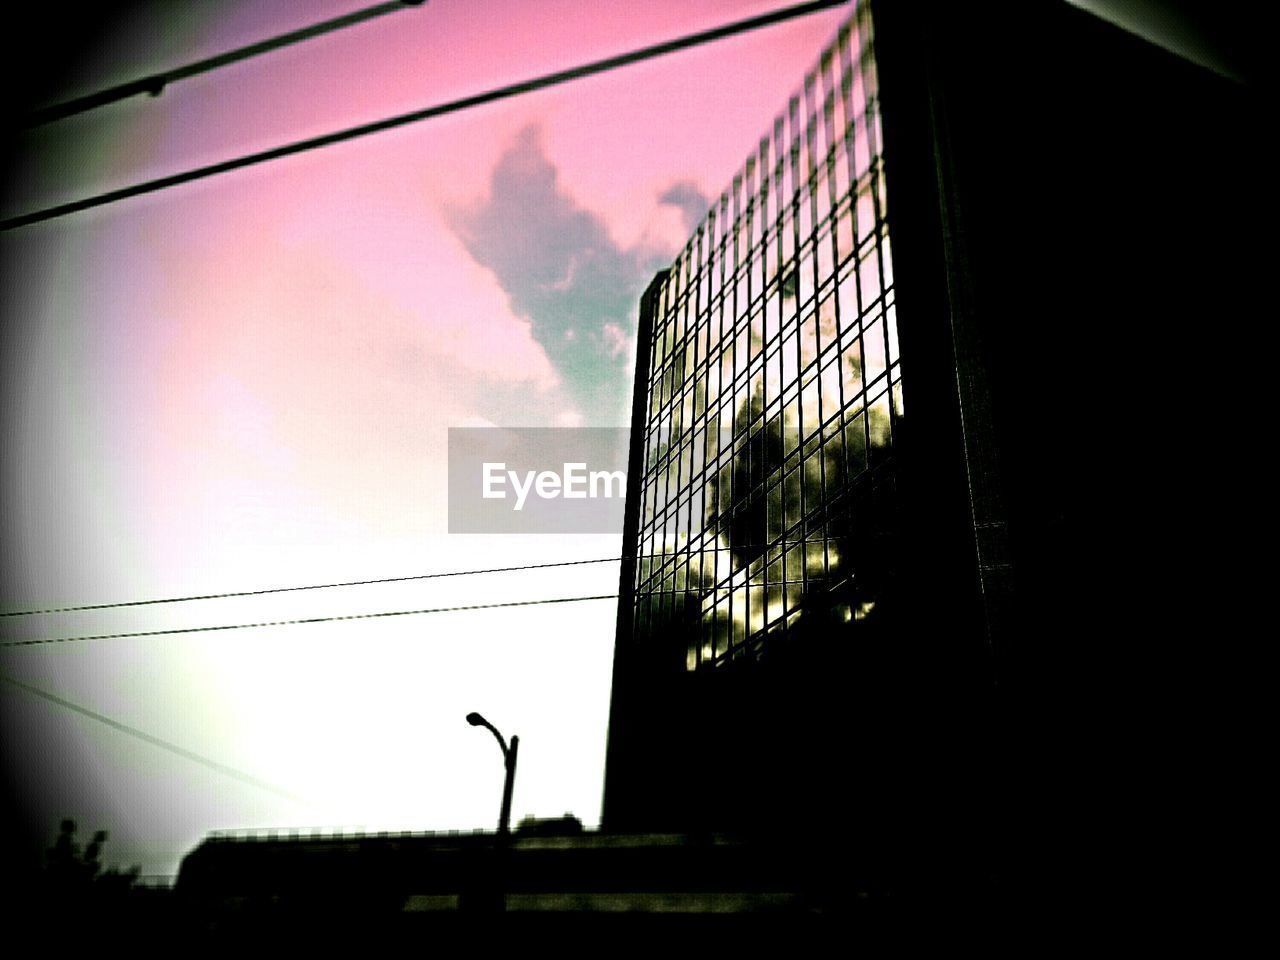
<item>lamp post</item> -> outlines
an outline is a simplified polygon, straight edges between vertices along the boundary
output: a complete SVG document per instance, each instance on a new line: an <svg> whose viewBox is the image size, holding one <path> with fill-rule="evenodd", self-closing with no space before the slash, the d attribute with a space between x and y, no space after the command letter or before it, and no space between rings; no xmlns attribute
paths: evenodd
<svg viewBox="0 0 1280 960"><path fill-rule="evenodd" d="M505 777L498 832L500 840L505 840L509 835L510 810L518 751L519 739L518 735L513 735L509 744L492 724L477 712L470 712L465 719L471 726L483 726L490 731L498 742L503 754L505 770Z"/></svg>

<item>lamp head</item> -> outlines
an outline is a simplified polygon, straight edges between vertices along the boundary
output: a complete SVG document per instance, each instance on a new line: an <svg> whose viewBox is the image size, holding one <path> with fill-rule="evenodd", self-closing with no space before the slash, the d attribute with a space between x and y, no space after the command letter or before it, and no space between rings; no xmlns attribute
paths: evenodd
<svg viewBox="0 0 1280 960"><path fill-rule="evenodd" d="M466 715L466 719L469 724L473 726L480 726L485 725L485 720L478 712L472 712Z"/></svg>

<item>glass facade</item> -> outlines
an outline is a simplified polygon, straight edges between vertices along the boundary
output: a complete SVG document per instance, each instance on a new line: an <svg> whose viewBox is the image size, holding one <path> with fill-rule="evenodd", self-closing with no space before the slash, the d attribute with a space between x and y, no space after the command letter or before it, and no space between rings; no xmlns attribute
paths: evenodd
<svg viewBox="0 0 1280 960"><path fill-rule="evenodd" d="M739 659L757 659L798 629L875 619L881 585L892 570L894 445L903 425L903 394L875 68L866 3L860 5L708 214L670 270L654 286L648 356L638 366L647 373L640 461L638 533L628 549L636 558L630 641L637 650L659 645L667 662L682 655L686 671L714 670Z"/></svg>

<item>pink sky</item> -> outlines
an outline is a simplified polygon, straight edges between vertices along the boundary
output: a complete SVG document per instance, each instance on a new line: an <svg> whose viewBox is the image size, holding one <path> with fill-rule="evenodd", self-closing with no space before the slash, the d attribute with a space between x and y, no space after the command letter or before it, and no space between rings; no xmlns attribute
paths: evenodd
<svg viewBox="0 0 1280 960"><path fill-rule="evenodd" d="M717 197L848 12L846 7L606 75L24 229L4 237L6 350L6 554L18 560L5 584L5 606L91 602L618 554L619 537L449 537L445 531L445 430L475 424L547 426L592 418L547 329L573 320L535 315L541 309L600 320L578 266L605 263L643 287L649 263L670 261L690 232L678 209L658 198L678 182ZM5 709L25 718L11 742L30 755L27 777L49 822L67 813L114 831L109 856L164 874L210 828L318 824L410 829L489 826L502 773L494 748L461 721L474 708L523 740L514 812L598 819L615 606L606 601L546 612L462 614L426 620L8 650L4 671L310 798L302 810L6 689ZM11 183L9 214L427 105L779 7L781 2L438 1L174 86L158 99L124 103L44 132ZM615 564L532 575L61 617L6 625L6 637L60 635L485 600L615 591ZM107 83L188 61L360 7L360 3L273 4L244 0L172 24L163 50L106 43L96 68ZM475 237L504 161L529 204L504 211L513 240L579 223L595 258L569 256L562 288L506 259L496 270L475 253L505 239ZM629 345L635 321L632 292L606 290L631 310L602 335Z"/></svg>

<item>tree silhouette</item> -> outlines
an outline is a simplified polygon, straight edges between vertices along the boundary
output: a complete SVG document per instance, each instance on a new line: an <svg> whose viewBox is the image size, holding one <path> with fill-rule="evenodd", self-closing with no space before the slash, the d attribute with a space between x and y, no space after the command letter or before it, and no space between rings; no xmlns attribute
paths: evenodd
<svg viewBox="0 0 1280 960"><path fill-rule="evenodd" d="M109 837L108 831L97 830L82 851L75 838L77 827L72 819L64 819L61 823L58 837L46 854L46 889L53 899L73 901L97 900L126 893L135 883L140 873L140 867L136 865L123 872L113 868L103 870L100 859L103 846Z"/></svg>

